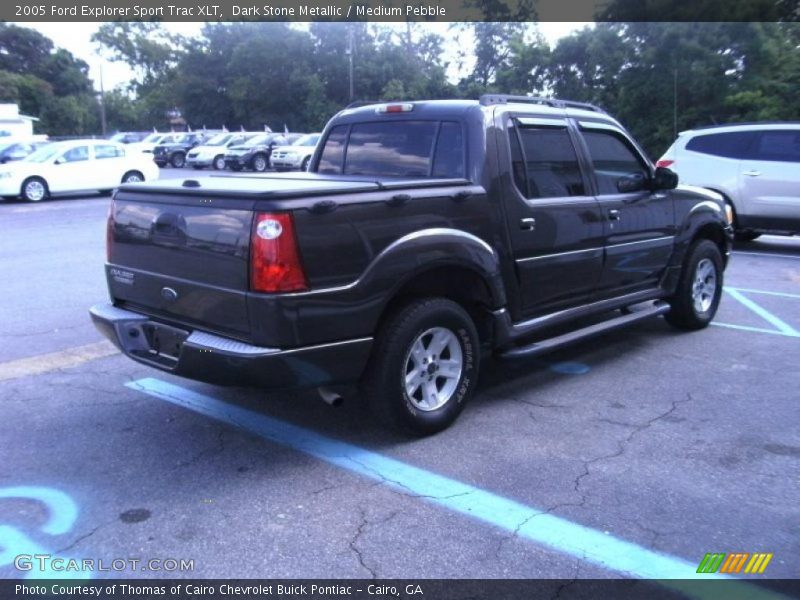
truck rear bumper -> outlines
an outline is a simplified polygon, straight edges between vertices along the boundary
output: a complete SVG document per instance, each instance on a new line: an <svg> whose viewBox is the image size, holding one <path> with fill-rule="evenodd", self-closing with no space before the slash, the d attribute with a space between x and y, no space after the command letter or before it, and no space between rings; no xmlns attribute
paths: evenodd
<svg viewBox="0 0 800 600"><path fill-rule="evenodd" d="M243 386L255 386L271 390L278 390L357 382L365 368L372 345L372 337L352 339L291 349L271 348L251 345L240 341L197 330L191 331L160 321L156 321L147 316L105 303L92 306L90 315L96 327L126 355L136 361L182 377L220 385Z"/></svg>

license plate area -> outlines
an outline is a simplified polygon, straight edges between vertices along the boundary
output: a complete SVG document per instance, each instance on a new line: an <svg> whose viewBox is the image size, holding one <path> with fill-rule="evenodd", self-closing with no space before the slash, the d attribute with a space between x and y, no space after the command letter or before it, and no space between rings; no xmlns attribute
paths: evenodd
<svg viewBox="0 0 800 600"><path fill-rule="evenodd" d="M142 323L138 328L145 343L136 348L131 350L131 353L142 359L155 363L162 367L173 368L178 362L183 344L189 335L188 331L183 330L166 325L152 322Z"/></svg>

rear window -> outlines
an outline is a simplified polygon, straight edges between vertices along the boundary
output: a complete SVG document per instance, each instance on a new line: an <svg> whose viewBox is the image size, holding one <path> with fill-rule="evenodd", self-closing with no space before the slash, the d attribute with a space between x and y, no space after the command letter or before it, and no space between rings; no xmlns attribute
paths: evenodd
<svg viewBox="0 0 800 600"><path fill-rule="evenodd" d="M329 173L350 175L412 177L463 178L465 173L464 142L461 125L454 122L422 121L382 122L358 123L349 128L343 124L333 128L327 138L321 155L318 172Z"/></svg>
<svg viewBox="0 0 800 600"><path fill-rule="evenodd" d="M686 145L686 149L692 151L709 155L730 158L745 158L757 132L729 132L694 136Z"/></svg>

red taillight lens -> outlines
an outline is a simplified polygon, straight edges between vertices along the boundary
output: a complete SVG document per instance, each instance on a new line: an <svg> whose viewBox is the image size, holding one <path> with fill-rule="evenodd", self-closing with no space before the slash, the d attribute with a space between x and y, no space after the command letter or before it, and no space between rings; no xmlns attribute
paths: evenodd
<svg viewBox="0 0 800 600"><path fill-rule="evenodd" d="M661 159L663 160L658 160L656 164L657 167L662 167L667 168L674 164L675 160L669 160Z"/></svg>
<svg viewBox="0 0 800 600"><path fill-rule="evenodd" d="M251 240L250 260L251 276L250 284L251 290L261 292L289 292L306 290L308 286L299 256L292 214L276 214L262 213L256 215Z"/></svg>

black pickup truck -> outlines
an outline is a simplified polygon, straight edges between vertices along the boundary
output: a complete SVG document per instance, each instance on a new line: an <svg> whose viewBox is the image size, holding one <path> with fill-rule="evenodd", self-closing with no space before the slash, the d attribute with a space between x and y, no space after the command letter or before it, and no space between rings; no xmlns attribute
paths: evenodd
<svg viewBox="0 0 800 600"><path fill-rule="evenodd" d="M331 403L358 383L373 412L384 423L422 436L452 424L476 387L483 356L522 359L660 314L680 329L699 329L708 325L716 313L732 238L731 217L719 195L700 189L678 187L674 172L654 166L617 120L594 106L559 100L494 95L475 101L437 101L370 105L342 110L327 125L307 173L147 182L118 188L108 218L108 262L106 269L111 301L90 309L95 325L132 359L181 376L224 385L254 385L273 390L311 386Z"/></svg>

